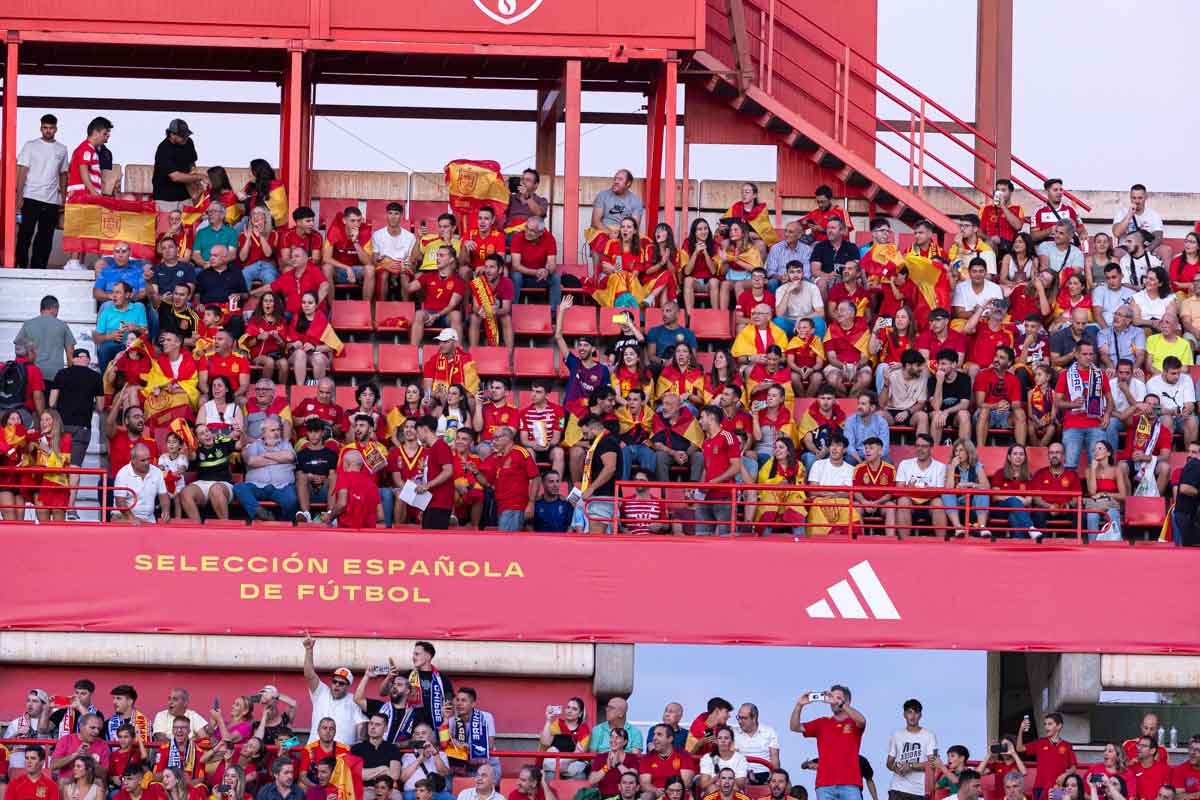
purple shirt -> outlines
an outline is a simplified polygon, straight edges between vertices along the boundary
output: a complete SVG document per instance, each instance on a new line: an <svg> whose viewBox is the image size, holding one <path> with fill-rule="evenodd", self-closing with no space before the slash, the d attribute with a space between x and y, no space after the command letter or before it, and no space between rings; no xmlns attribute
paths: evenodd
<svg viewBox="0 0 1200 800"><path fill-rule="evenodd" d="M569 374L565 400L565 406L570 407L572 403L581 399L585 402L596 388L610 383L610 374L607 366L599 362L590 368L584 367L580 359L573 353L569 353L565 361Z"/></svg>

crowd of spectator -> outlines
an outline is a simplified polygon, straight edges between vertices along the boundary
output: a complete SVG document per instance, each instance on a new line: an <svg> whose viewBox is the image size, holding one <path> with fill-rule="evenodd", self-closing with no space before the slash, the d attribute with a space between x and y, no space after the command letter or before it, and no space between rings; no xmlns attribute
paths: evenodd
<svg viewBox="0 0 1200 800"><path fill-rule="evenodd" d="M694 219L682 238L664 222L644 236L646 210L626 169L596 196L586 237L592 264L586 279L563 270L536 170L524 171L506 208L483 207L467 225L445 212L430 230L409 231L403 203L391 202L377 230L354 205L329 214L322 232L309 206L288 213L282 185L266 161L251 162L252 181L237 191L221 166L200 171L187 122L173 119L155 157L153 197L164 220L154 259L138 259L123 241L94 263L96 369L57 316L58 302L49 295L15 341L16 358L0 373L0 409L7 444L0 469L0 505L11 520L33 502L41 519L75 518L79 480L52 468L81 465L90 440L93 409L101 414L116 518L139 523L211 516L343 525L497 526L501 530L824 534L875 521L880 531L1040 538L1071 506L1041 490L1080 493L1092 537L1121 539L1123 501L1133 494L1168 498L1179 485L1170 539L1190 542L1200 483L1200 463L1172 475L1171 454L1190 451L1200 437L1192 365L1200 331L1200 233L1189 233L1175 254L1140 183L1106 229L1090 235L1056 179L1045 181L1046 203L1027 214L1004 178L978 213L963 215L946 248L929 222L915 223L911 247L899 248L888 218L872 218L868 244L852 244L853 223L827 186L816 189L816 207L777 232L752 182L719 220ZM72 192L103 192L110 121L100 116L68 159L50 114L20 157L22 264L45 266L43 238L52 213ZM356 375L353 406L335 403L340 301L414 300L413 318L389 320L390 333L437 346L424 354L421 379L403 385L403 401L387 403L379 377ZM512 317L515 304L548 302L563 378L515 386L508 378L479 378L471 350L503 346L520 363ZM565 321L583 303L615 307L616 337L569 336ZM690 324L704 305L728 315L730 338L701 341ZM617 505L617 481L706 483L672 505L659 487L636 488ZM992 445L1010 445L1002 465L979 454ZM1031 447L1048 465L1030 472ZM730 483L780 486L733 492ZM310 389L288 404L288 384ZM952 446L945 462L930 455L945 442ZM912 458L893 457L893 446L905 442ZM864 503L880 513L863 521Z"/></svg>
<svg viewBox="0 0 1200 800"><path fill-rule="evenodd" d="M409 668L390 663L365 668L357 679L351 666L338 667L323 679L314 666L315 639L305 637L303 674L312 708L310 720L296 719L296 700L273 685L234 698L225 712L218 696L205 714L192 707L186 687L170 689L163 710L148 711L131 684L113 686L107 718L95 682L81 677L68 695L57 696L35 687L26 693L24 713L0 727L0 798L8 800L324 800L447 800L458 777L458 800L490 800L498 790L506 754L515 785L506 800L568 800L560 791L573 791L572 800L750 800L748 796L805 800L809 792L781 766L780 735L761 719L758 705L712 697L688 724L683 705L671 701L646 734L630 721L627 700L612 696L602 708L603 721L591 722L586 701L577 697L547 707L536 747L541 755L513 770L510 756L497 746L496 720L474 688L458 685L434 666L435 646L425 641L415 643ZM986 756L974 761L964 744L950 745L942 756L936 734L922 725L923 703L911 698L901 705L901 725L891 734L883 760L891 776L887 800L978 800L983 793L981 778L994 776L988 800L1182 800L1200 791L1200 735L1189 739L1186 761L1171 767L1157 715L1145 714L1137 737L1106 743L1100 763L1080 764L1058 713L1045 713L1038 738L1027 714L1015 732L991 742ZM801 694L790 711L787 729L815 741L816 755L802 760L802 770L814 770L816 800L878 800L874 768L860 751L867 720L845 685ZM361 773L362 796L351 796L355 767Z"/></svg>

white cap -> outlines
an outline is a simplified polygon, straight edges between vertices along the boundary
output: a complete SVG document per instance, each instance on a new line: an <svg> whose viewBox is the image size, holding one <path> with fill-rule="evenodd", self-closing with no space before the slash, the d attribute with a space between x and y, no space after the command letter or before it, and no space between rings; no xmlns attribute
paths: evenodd
<svg viewBox="0 0 1200 800"><path fill-rule="evenodd" d="M436 336L436 341L440 342L453 341L458 341L458 335L455 329L451 328L445 328Z"/></svg>

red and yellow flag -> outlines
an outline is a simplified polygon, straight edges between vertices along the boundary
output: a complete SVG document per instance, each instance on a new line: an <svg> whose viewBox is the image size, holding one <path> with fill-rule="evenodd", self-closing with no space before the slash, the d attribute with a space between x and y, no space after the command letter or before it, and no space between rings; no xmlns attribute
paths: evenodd
<svg viewBox="0 0 1200 800"><path fill-rule="evenodd" d="M909 278L919 290L918 306L915 310L917 319L926 319L930 311L936 308L950 309L951 289L950 281L942 261L928 258L908 253L904 260L909 272Z"/></svg>
<svg viewBox="0 0 1200 800"><path fill-rule="evenodd" d="M744 211L744 204L739 201L732 206L727 212L727 216L741 219L750 225L766 246L770 247L778 241L778 235L771 220L769 212L765 203L759 203L749 212Z"/></svg>
<svg viewBox="0 0 1200 800"><path fill-rule="evenodd" d="M488 345L494 347L500 344L500 332L495 313L496 296L492 286L484 275L480 274L473 278L470 284L473 303L479 308Z"/></svg>
<svg viewBox="0 0 1200 800"><path fill-rule="evenodd" d="M450 207L460 221L460 230L468 230L477 226L476 212L484 205L490 205L496 213L497 223L501 223L510 199L510 193L497 161L458 159L448 163L445 167L444 175L450 198Z"/></svg>
<svg viewBox="0 0 1200 800"><path fill-rule="evenodd" d="M146 259L155 257L156 231L156 209L153 200L127 200L106 196L76 192L67 198L64 219L63 250L67 252L110 254L117 241L129 243L134 258Z"/></svg>

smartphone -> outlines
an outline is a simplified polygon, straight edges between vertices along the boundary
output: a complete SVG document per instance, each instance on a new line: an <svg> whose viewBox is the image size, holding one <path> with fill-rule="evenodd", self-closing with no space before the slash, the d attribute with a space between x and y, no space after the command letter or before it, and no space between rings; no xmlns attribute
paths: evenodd
<svg viewBox="0 0 1200 800"><path fill-rule="evenodd" d="M823 691L819 692L810 692L808 695L808 702L828 702L828 694Z"/></svg>
<svg viewBox="0 0 1200 800"><path fill-rule="evenodd" d="M1100 786L1105 784L1105 776L1099 773L1092 773L1088 779L1090 783L1095 785Z"/></svg>
<svg viewBox="0 0 1200 800"><path fill-rule="evenodd" d="M628 314L614 314L612 318L613 324L619 326L629 324L629 319Z"/></svg>
<svg viewBox="0 0 1200 800"><path fill-rule="evenodd" d="M368 668L368 675L374 677L386 675L390 672L390 665L376 665Z"/></svg>
<svg viewBox="0 0 1200 800"><path fill-rule="evenodd" d="M993 744L990 748L990 753L998 755L1008 752L1004 744Z"/></svg>
<svg viewBox="0 0 1200 800"><path fill-rule="evenodd" d="M552 714L561 715L563 711L563 706L559 705L552 705L548 707L548 712Z"/></svg>
<svg viewBox="0 0 1200 800"><path fill-rule="evenodd" d="M1064 800L1065 796L1065 789L1061 788L1052 788L1049 792L1049 800Z"/></svg>
<svg viewBox="0 0 1200 800"><path fill-rule="evenodd" d="M219 697L213 697L212 707L214 711L221 709L220 708L220 701Z"/></svg>

